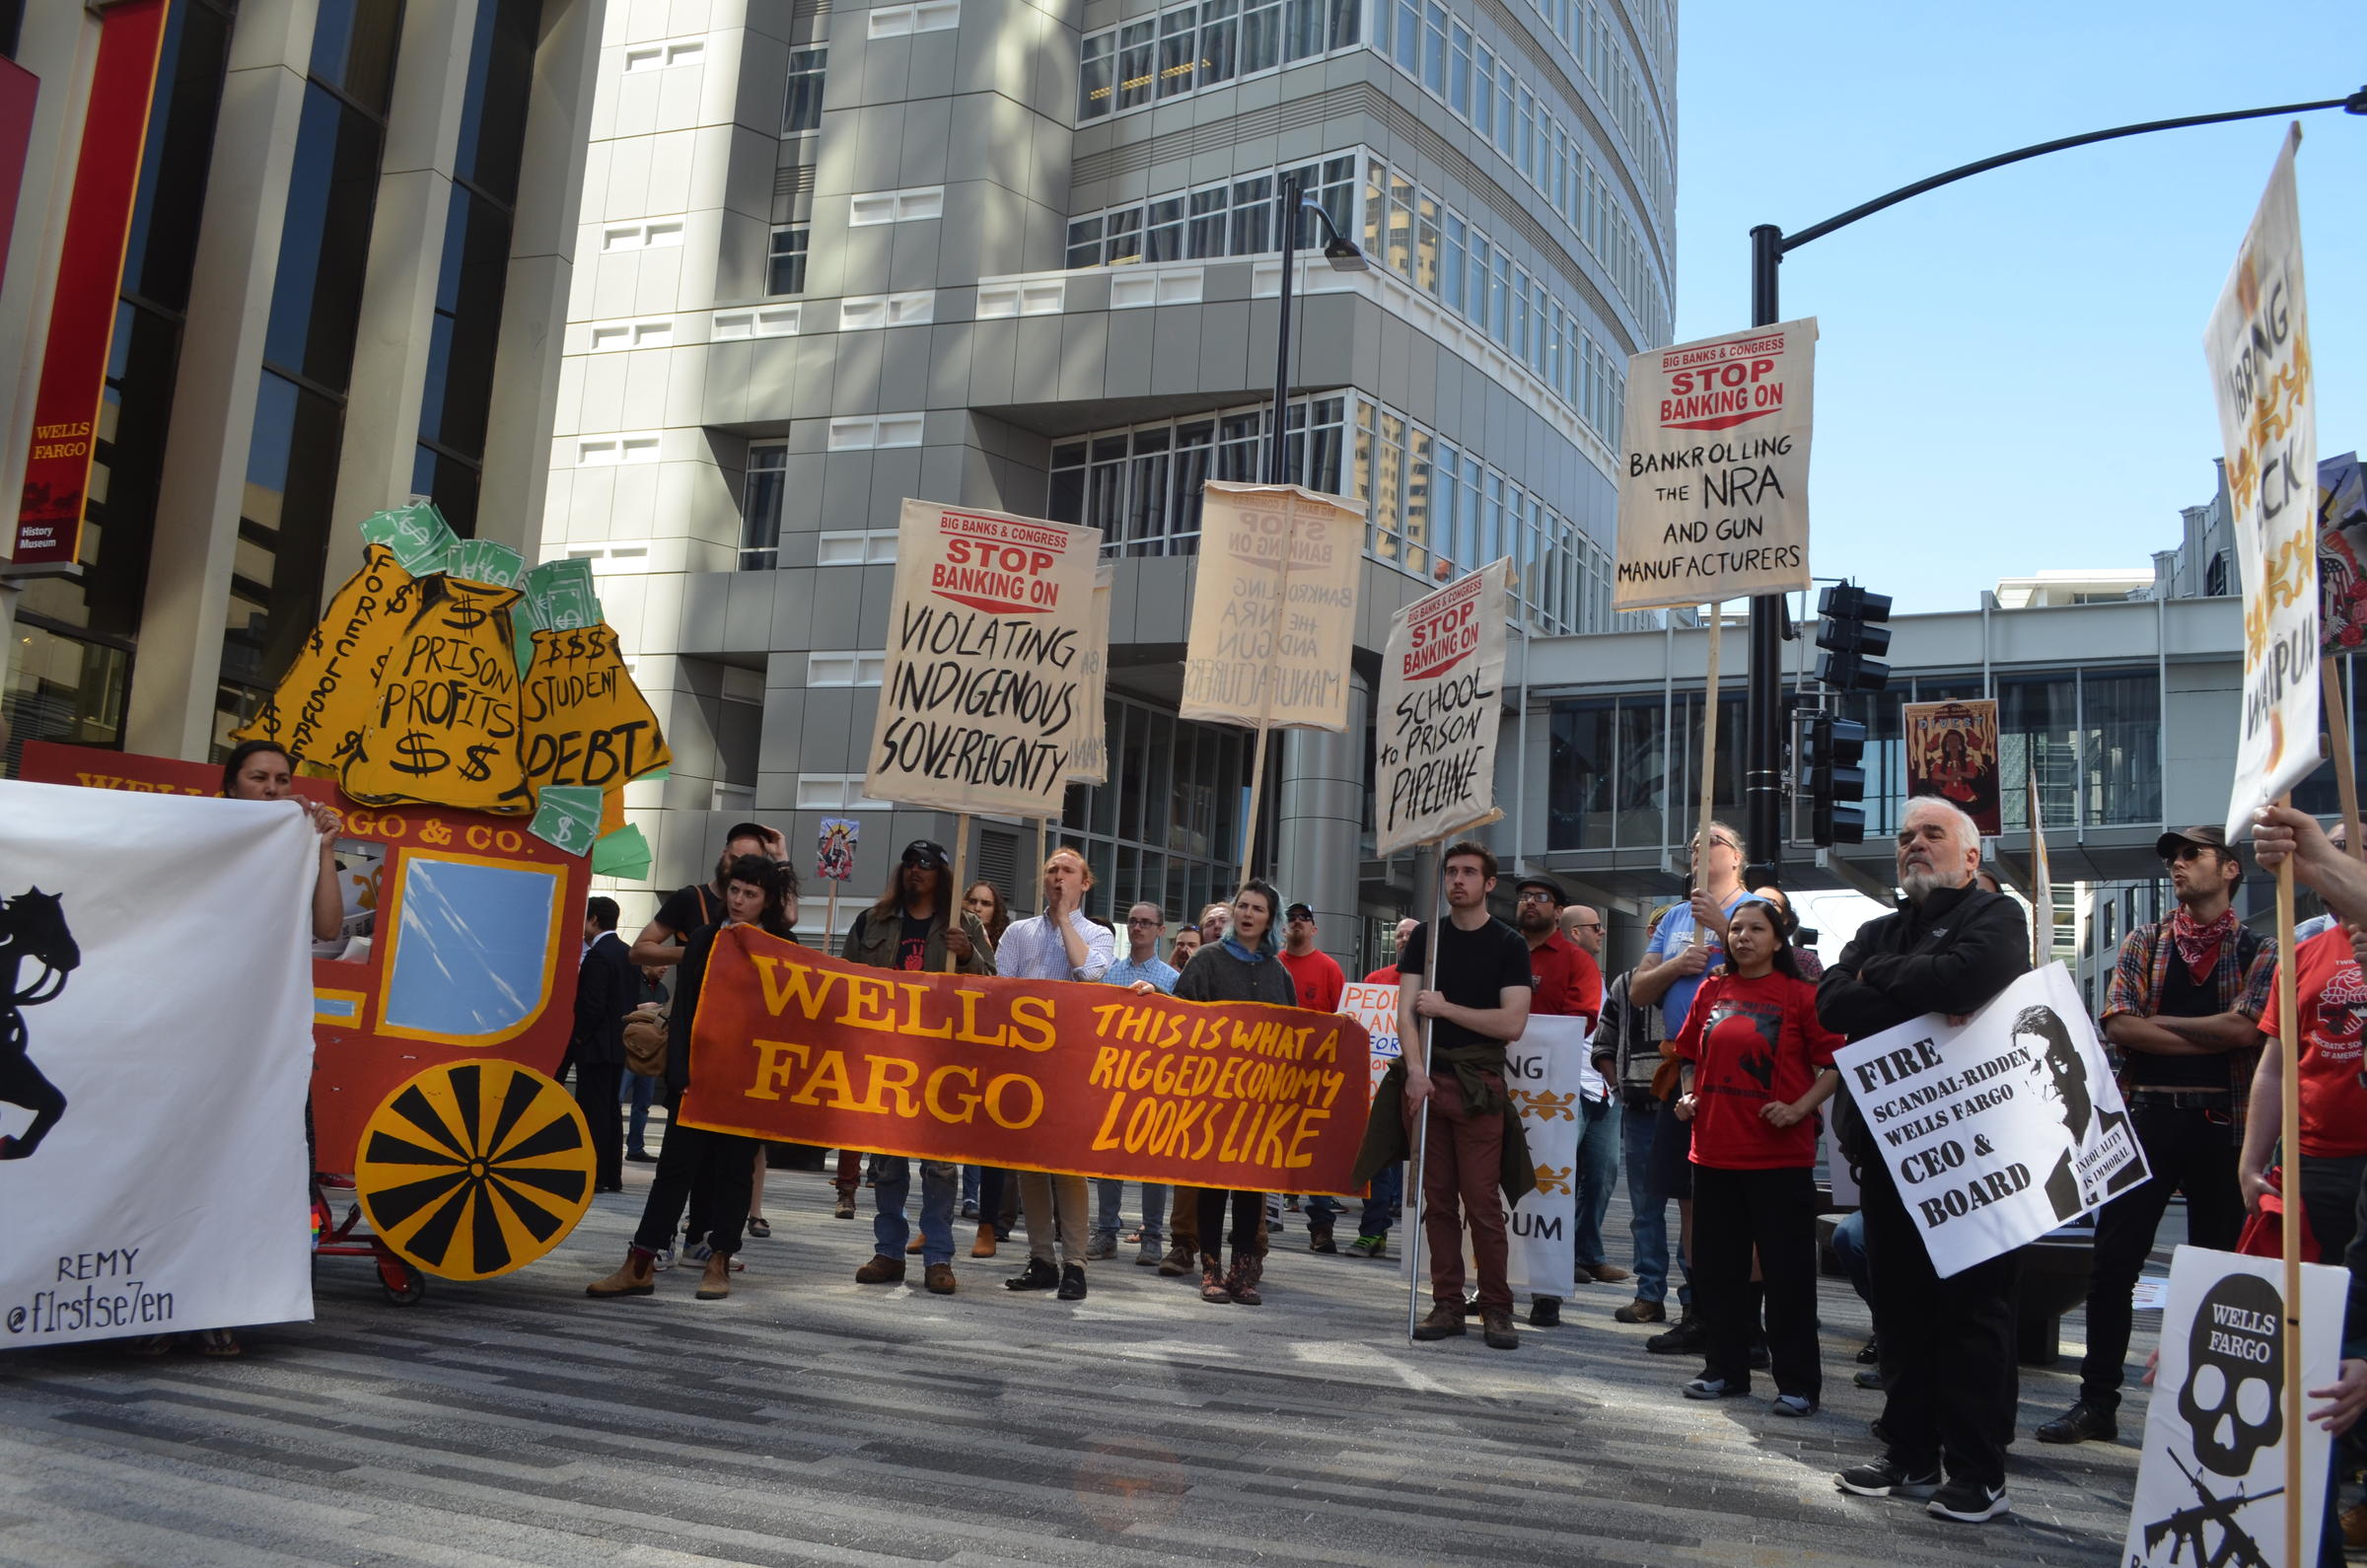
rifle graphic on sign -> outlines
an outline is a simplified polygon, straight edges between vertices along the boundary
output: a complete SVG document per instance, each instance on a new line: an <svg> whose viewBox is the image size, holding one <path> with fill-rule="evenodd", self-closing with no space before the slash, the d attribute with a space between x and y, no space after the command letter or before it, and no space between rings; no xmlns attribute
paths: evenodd
<svg viewBox="0 0 2367 1568"><path fill-rule="evenodd" d="M2167 1539L2173 1540L2170 1562L2175 1564L2188 1546L2193 1547L2195 1568L2268 1568L2268 1561L2258 1539L2236 1523L2235 1514L2249 1504L2282 1495L2283 1487L2249 1495L2241 1488L2227 1498L2216 1497L2198 1475L2173 1455L2174 1461L2201 1501L2144 1527L2144 1541L2149 1553ZM2215 1552L2206 1545L2203 1527L2215 1523L2220 1527L2220 1539Z"/></svg>

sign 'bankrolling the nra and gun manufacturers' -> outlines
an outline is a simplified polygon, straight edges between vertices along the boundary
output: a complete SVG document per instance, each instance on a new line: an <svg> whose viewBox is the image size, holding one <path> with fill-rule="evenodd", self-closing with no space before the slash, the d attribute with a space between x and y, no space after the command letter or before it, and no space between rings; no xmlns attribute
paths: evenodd
<svg viewBox="0 0 2367 1568"><path fill-rule="evenodd" d="M1354 1018L1262 1004L1201 1004L1097 984L885 970L848 963L744 925L718 934L700 991L681 1113L685 1125L788 1141L954 1162L1212 1187L1346 1195L1366 1114L1369 1039Z"/></svg>
<svg viewBox="0 0 2367 1568"><path fill-rule="evenodd" d="M1816 320L1809 318L1641 353L1630 359L1623 423L1614 609L1619 611L1719 602L1729 598L1785 593L1809 588L1808 487Z"/></svg>

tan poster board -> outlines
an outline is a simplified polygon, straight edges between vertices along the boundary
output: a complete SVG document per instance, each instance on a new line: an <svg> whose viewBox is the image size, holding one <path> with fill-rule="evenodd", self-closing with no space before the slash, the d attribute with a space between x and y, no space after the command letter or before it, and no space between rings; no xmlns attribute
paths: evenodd
<svg viewBox="0 0 2367 1568"><path fill-rule="evenodd" d="M1510 560L1504 557L1404 607L1396 615L1385 647L1375 727L1376 853L1382 857L1493 821L1503 815L1493 800L1495 758L1502 712Z"/></svg>
<svg viewBox="0 0 2367 1568"><path fill-rule="evenodd" d="M1629 363L1619 474L1614 610L1625 611L1806 590L1810 585L1808 493L1817 320L1809 318L1636 354Z"/></svg>
<svg viewBox="0 0 2367 1568"><path fill-rule="evenodd" d="M1292 485L1255 485L1213 480L1206 483L1180 715L1254 728L1299 727L1343 732L1347 724L1349 679L1362 558L1364 516L1358 503Z"/></svg>
<svg viewBox="0 0 2367 1568"><path fill-rule="evenodd" d="M1106 560L1099 563L1094 584L1090 634L1083 657L1085 687L1081 698L1088 724L1072 754L1067 775L1069 781L1097 785L1108 781L1107 684L1111 615L1115 574L1115 563Z"/></svg>
<svg viewBox="0 0 2367 1568"><path fill-rule="evenodd" d="M948 811L1043 817L1060 813L1071 759L1089 725L1086 655L1091 642L1099 531L993 512L907 499L902 506L885 672L869 752L865 794L871 799Z"/></svg>

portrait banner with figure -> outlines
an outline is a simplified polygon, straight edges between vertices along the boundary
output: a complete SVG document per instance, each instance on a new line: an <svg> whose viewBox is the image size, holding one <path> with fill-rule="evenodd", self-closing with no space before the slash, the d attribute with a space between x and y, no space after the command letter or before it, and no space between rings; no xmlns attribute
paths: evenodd
<svg viewBox="0 0 2367 1568"><path fill-rule="evenodd" d="M1996 837L2002 832L1999 779L1998 703L1992 699L1905 704L1902 713L1908 797L1932 796L1956 806L1972 817L1983 837Z"/></svg>
<svg viewBox="0 0 2367 1568"><path fill-rule="evenodd" d="M1931 1014L1843 1047L1833 1057L1925 1243L1936 1274L1945 1279L2052 1231L2147 1179L2149 1167L2076 985L2059 962L2024 975L1959 1027Z"/></svg>
<svg viewBox="0 0 2367 1568"><path fill-rule="evenodd" d="M2259 1258L2181 1245L2174 1254L2123 1562L2131 1568L2167 1568L2213 1563L2259 1564L2283 1560L2287 1476L2286 1359L2297 1352L2286 1331L2282 1258ZM2338 1379L2347 1271L2306 1263L2301 1266L2302 1389L2325 1389ZM2301 1563L2317 1563L2331 1434L2305 1419L2301 1432Z"/></svg>

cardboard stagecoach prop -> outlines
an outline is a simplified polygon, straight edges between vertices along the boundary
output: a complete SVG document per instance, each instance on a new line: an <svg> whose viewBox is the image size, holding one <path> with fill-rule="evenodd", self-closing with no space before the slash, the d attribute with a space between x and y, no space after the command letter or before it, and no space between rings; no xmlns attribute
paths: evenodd
<svg viewBox="0 0 2367 1568"><path fill-rule="evenodd" d="M468 1281L507 1273L547 1253L580 1220L592 1197L593 1156L587 1122L556 1078L570 1039L584 909L593 873L645 876L649 854L636 828L621 826L621 787L671 762L654 715L624 668L580 560L526 571L514 550L454 536L431 506L413 506L368 520L366 565L340 589L279 688L233 740L271 739L297 762L296 793L340 814L346 931L314 951L311 1113L319 1188L350 1187L355 1198L340 1222L315 1192L319 1252L373 1256L391 1301L416 1301L428 1274ZM26 745L21 772L28 781L206 797L220 793L220 766L37 742Z"/></svg>

